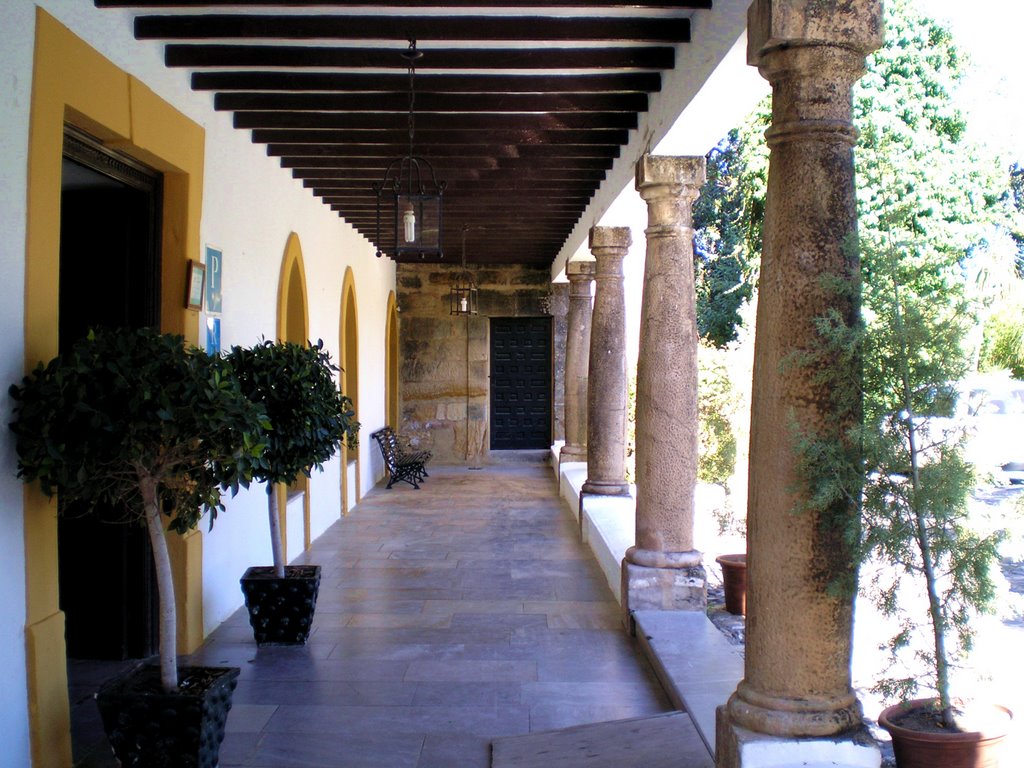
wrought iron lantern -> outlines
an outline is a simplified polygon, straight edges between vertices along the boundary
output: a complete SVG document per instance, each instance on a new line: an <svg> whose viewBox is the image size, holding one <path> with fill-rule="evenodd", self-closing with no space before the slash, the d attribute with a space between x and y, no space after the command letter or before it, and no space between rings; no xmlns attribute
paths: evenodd
<svg viewBox="0 0 1024 768"><path fill-rule="evenodd" d="M466 316L478 314L478 290L471 272L466 268L465 251L466 234L469 228L464 226L462 230L462 257L461 270L454 274L449 294L449 315L462 315Z"/></svg>
<svg viewBox="0 0 1024 768"><path fill-rule="evenodd" d="M447 183L438 181L431 162L413 154L415 131L415 62L424 55L416 49L416 40L410 40L409 48L400 55L408 62L409 84L409 111L408 122L409 150L405 156L393 159L386 168L383 179L371 185L376 195L376 255L380 258L385 252L397 260L404 257L443 258L442 238L442 198ZM382 218L387 207L393 211L393 234L387 244L382 239Z"/></svg>

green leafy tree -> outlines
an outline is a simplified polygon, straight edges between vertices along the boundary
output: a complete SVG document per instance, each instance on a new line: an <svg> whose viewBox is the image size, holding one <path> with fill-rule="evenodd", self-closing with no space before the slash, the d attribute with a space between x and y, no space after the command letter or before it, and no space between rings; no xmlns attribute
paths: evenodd
<svg viewBox="0 0 1024 768"><path fill-rule="evenodd" d="M10 387L14 407L18 476L38 484L49 497L58 494L64 503L80 501L93 510L99 505L116 505L126 510L127 520L144 520L150 537L156 569L160 612L160 663L162 684L168 692L177 688L176 623L173 585L164 527L181 534L195 528L204 514L209 513L211 526L222 505L221 491L247 484L254 470L262 465L265 412L244 396L229 364L194 348L185 350L183 338L143 329L98 331L75 343L67 353L37 367L21 384Z"/></svg>
<svg viewBox="0 0 1024 768"><path fill-rule="evenodd" d="M334 455L342 441L352 450L356 447L359 424L355 419L352 401L340 393L335 380L336 368L321 341L305 346L290 342L273 342L265 340L251 348L233 347L227 356L245 396L264 409L269 425L265 438L266 447L261 464L254 470L253 478L266 484L274 569L277 578L285 578L285 568L275 484L293 484L301 474L309 477L313 468L322 469L322 465Z"/></svg>
<svg viewBox="0 0 1024 768"><path fill-rule="evenodd" d="M737 440L732 421L736 411L737 397L720 349L703 347L699 359L698 407L699 431L698 479L703 482L719 484L725 486L735 471L737 455Z"/></svg>
<svg viewBox="0 0 1024 768"><path fill-rule="evenodd" d="M886 3L886 44L869 57L866 73L854 90L854 121L861 134L856 150L859 221L861 241L874 250L890 248L894 229L900 241L907 235L944 255L946 266L962 261L973 246L982 243L995 226L1008 224L1014 215L1007 188L1009 182L995 155L984 155L965 139L967 120L951 98L964 73L964 60L949 29L922 14L913 0L892 0ZM898 200L904 216L891 217L890 199Z"/></svg>
<svg viewBox="0 0 1024 768"><path fill-rule="evenodd" d="M707 179L694 206L695 256L698 331L704 340L720 349L737 338L737 329L741 322L740 309L751 297L758 268L767 174L767 152L762 135L770 117L770 103L766 98L740 127L732 130L707 156Z"/></svg>

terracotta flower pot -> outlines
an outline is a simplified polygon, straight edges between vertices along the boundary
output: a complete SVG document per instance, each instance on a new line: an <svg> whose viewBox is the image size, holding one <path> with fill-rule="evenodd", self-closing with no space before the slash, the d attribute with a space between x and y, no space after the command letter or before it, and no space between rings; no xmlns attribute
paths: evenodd
<svg viewBox="0 0 1024 768"><path fill-rule="evenodd" d="M975 721L979 719L986 725L980 730L960 733L921 731L900 722L908 713L932 707L935 699L916 699L887 708L879 716L879 725L889 732L892 739L897 768L1000 768L1003 741L1009 729L1012 713L1006 708L998 705L974 704L967 706Z"/></svg>
<svg viewBox="0 0 1024 768"><path fill-rule="evenodd" d="M717 557L716 561L722 568L726 610L730 613L736 615L745 615L746 579L746 554L726 554Z"/></svg>

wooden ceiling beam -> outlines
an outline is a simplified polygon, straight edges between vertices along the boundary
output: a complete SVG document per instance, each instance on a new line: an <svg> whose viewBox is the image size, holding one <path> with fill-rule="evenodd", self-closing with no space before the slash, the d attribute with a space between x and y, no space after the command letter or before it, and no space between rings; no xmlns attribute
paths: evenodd
<svg viewBox="0 0 1024 768"><path fill-rule="evenodd" d="M459 131L491 131L495 129L542 131L588 130L600 125L601 130L629 130L637 128L638 120L636 113L611 112L605 113L560 113L538 114L459 113L445 114L432 112L415 115L415 133L455 129ZM322 130L388 130L401 129L408 133L406 114L386 113L242 111L233 113L233 127L244 129L257 129L268 128Z"/></svg>
<svg viewBox="0 0 1024 768"><path fill-rule="evenodd" d="M431 160L437 157L494 157L511 162L544 159L557 160L596 159L604 161L613 160L620 155L619 145L550 145L546 146L478 143L472 144L426 145L426 153ZM404 143L353 143L349 144L291 143L267 143L267 155L276 157L305 158L396 157L408 151L408 141Z"/></svg>
<svg viewBox="0 0 1024 768"><path fill-rule="evenodd" d="M620 112L633 113L647 111L648 95L639 93L563 94L488 93L423 93L417 90L415 97L416 117L429 113L596 113ZM400 92L382 93L326 93L231 92L214 94L214 108L219 111L371 112L405 114L409 109L409 94Z"/></svg>
<svg viewBox="0 0 1024 768"><path fill-rule="evenodd" d="M433 129L416 129L415 153L429 157L431 147L449 144L489 146L493 144L536 145L554 144L603 145L617 148L628 142L628 129L606 129L598 125L589 129L565 130L495 129L491 130ZM254 129L253 141L257 143L300 143L348 145L366 142L408 144L408 132L400 129L386 130L362 129L339 130L291 129Z"/></svg>
<svg viewBox="0 0 1024 768"><path fill-rule="evenodd" d="M472 15L354 15L204 14L200 15L140 15L133 20L136 39L206 40L240 38L253 39L382 40L427 42L425 49L434 41L590 41L597 42L620 41L676 44L690 41L690 19L685 17L616 16ZM427 58L419 66L435 66Z"/></svg>
<svg viewBox="0 0 1024 768"><path fill-rule="evenodd" d="M420 65L429 70L449 69L542 70L556 71L622 69L665 70L674 67L675 49L670 46L612 46L593 48L553 48L542 44L535 47L516 49L447 49L430 51L429 63ZM172 43L165 46L165 62L166 66L204 67L373 68L403 69L404 63L395 49L370 48L237 44L190 44Z"/></svg>
<svg viewBox="0 0 1024 768"><path fill-rule="evenodd" d="M251 6L308 7L366 7L366 0L94 0L97 8L183 8L196 7L203 8ZM712 0L588 0L573 2L562 0L514 0L515 7L553 9L578 8L585 3L586 7L619 8L630 10L643 9L707 9L712 7ZM449 0L441 4L435 0L386 0L375 7L410 8L506 8L513 4L506 0Z"/></svg>
<svg viewBox="0 0 1024 768"><path fill-rule="evenodd" d="M543 177L549 173L559 177L566 173L594 173L610 170L613 164L612 159L596 158L553 158L547 157L530 159L508 158L493 156L461 156L457 157L428 158L438 168L471 169L481 171L498 170L513 172L522 175ZM280 157L281 167L307 171L319 169L375 169L382 174L385 165L403 150L399 147L396 152L372 155L329 157L284 156Z"/></svg>
<svg viewBox="0 0 1024 768"><path fill-rule="evenodd" d="M416 93L482 93L486 92L551 94L560 93L651 93L661 91L661 74L654 72L586 73L544 75L536 74L432 74L417 72ZM205 71L192 73L191 86L196 90L235 91L360 92L405 92L408 87L408 74L310 72L298 71Z"/></svg>
<svg viewBox="0 0 1024 768"><path fill-rule="evenodd" d="M538 187L564 188L568 185L585 185L595 186L605 179L605 172L600 170L564 171L532 171L528 169L498 172L494 169L468 168L451 168L435 164L434 171L439 180L447 182L449 189L464 188L466 181L478 181L491 184L532 184ZM383 166L374 168L344 169L331 169L313 168L292 170L292 178L318 182L317 186L325 186L333 183L362 184L367 186L382 179L384 170Z"/></svg>

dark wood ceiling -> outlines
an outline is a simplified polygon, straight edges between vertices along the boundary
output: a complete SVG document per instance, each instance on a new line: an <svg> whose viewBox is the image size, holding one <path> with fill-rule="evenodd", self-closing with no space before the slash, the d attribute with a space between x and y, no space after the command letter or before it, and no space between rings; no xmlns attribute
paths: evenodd
<svg viewBox="0 0 1024 768"><path fill-rule="evenodd" d="M136 39L163 42L166 66L188 68L194 90L212 92L216 110L232 111L235 127L252 131L252 138L308 189L367 238L376 241L374 181L380 181L389 161L409 152L409 80L404 52L413 38L423 56L416 62L414 154L428 159L446 185L444 196L444 261L459 262L464 230L467 262L550 265L648 107L649 96L661 89L661 74L675 65L675 45L690 42L690 16L712 1L593 0L568 3L551 0L457 0L443 4L420 0L395 0L373 4L359 0L94 0L97 7L133 9ZM378 245L387 251L393 238L385 236Z"/></svg>

